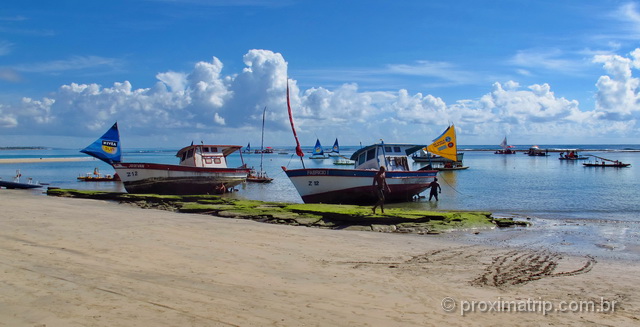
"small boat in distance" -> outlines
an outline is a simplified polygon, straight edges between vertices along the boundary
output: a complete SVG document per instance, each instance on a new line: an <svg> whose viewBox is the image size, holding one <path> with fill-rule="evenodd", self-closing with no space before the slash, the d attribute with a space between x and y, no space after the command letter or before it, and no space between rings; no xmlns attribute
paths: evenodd
<svg viewBox="0 0 640 327"><path fill-rule="evenodd" d="M515 150L511 150L515 147L514 146L508 145L506 135L505 137L501 143L500 146L502 149L503 150L498 150L493 153L497 154L515 154L516 152Z"/></svg>
<svg viewBox="0 0 640 327"><path fill-rule="evenodd" d="M196 145L192 144L179 150L176 155L180 160L178 165L136 162L136 163L121 162L119 135L116 122L113 127L93 144L99 144L103 146L91 146L82 151L112 165L116 172L120 177L128 193L144 193L173 195L184 194L220 194L245 181L250 171L244 164L237 168L227 168L227 156L243 147L235 145ZM115 158L111 153L118 154Z"/></svg>
<svg viewBox="0 0 640 327"><path fill-rule="evenodd" d="M328 154L329 157L341 157L340 152L339 145L337 137L330 152Z"/></svg>
<svg viewBox="0 0 640 327"><path fill-rule="evenodd" d="M32 178L28 178L27 184L20 181L21 175L20 170L16 170L16 176L14 176L13 181L5 181L0 178L0 187L4 187L8 189L26 189L39 188L43 186L43 185L37 182L34 182Z"/></svg>
<svg viewBox="0 0 640 327"><path fill-rule="evenodd" d="M577 150L566 150L567 154L565 156L565 151L560 152L559 156L559 160L566 160L570 161L577 160L585 160L590 159L586 156L583 156L579 155Z"/></svg>
<svg viewBox="0 0 640 327"><path fill-rule="evenodd" d="M312 155L308 158L313 159L326 159L329 157L324 154L324 151L318 138L317 140L313 150Z"/></svg>
<svg viewBox="0 0 640 327"><path fill-rule="evenodd" d="M527 154L529 156L548 156L548 150L546 149L541 149L536 145L531 146L528 151L524 153Z"/></svg>
<svg viewBox="0 0 640 327"><path fill-rule="evenodd" d="M447 163L462 162L464 157L464 153L459 151L456 155L456 159L455 161L448 158L443 157L439 155L432 154L425 149L421 149L414 153L411 157L414 162L422 162L439 163L443 163L441 164Z"/></svg>
<svg viewBox="0 0 640 327"><path fill-rule="evenodd" d="M273 178L268 177L267 173L263 169L263 161L264 153L273 153L273 151L270 147L271 152L265 152L263 144L264 144L264 126L265 122L266 106L263 111L262 127L261 146L260 152L261 156L260 161L260 170L258 171L252 169L247 177L247 181L250 182L263 183L267 183L272 182Z"/></svg>
<svg viewBox="0 0 640 327"><path fill-rule="evenodd" d="M86 175L77 177L77 180L81 181L92 182L103 182L116 181L120 181L120 177L116 174L112 175L108 174L104 175L99 172L99 168L96 167L93 172L94 173L87 173Z"/></svg>
<svg viewBox="0 0 640 327"><path fill-rule="evenodd" d="M595 162L582 163L586 167L610 167L621 168L628 167L632 164L627 163L623 163L617 160L613 160L597 156L592 156L600 160L595 160Z"/></svg>

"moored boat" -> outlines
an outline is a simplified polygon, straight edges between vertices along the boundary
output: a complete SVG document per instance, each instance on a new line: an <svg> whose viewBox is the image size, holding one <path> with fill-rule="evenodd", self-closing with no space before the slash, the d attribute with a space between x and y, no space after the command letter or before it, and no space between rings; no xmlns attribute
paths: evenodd
<svg viewBox="0 0 640 327"><path fill-rule="evenodd" d="M178 165L150 163L130 163L120 162L112 165L120 177L128 193L181 194L220 194L233 187L243 182L247 179L250 169L243 166L236 168L227 168L227 156L236 151L240 150L242 146L232 145L191 145L179 150L176 155L181 160Z"/></svg>
<svg viewBox="0 0 640 327"><path fill-rule="evenodd" d="M578 160L586 160L590 158L586 156L579 155L577 150L567 150L565 155L565 151L560 152L559 156L559 160L565 160L569 161Z"/></svg>
<svg viewBox="0 0 640 327"><path fill-rule="evenodd" d="M627 163L623 163L617 160L614 160L601 157L597 156L593 156L594 158L599 159L594 162L582 163L586 167L610 167L621 168L628 167L632 164Z"/></svg>
<svg viewBox="0 0 640 327"><path fill-rule="evenodd" d="M37 182L34 182L32 178L28 178L28 181L25 183L20 181L20 179L22 175L18 169L16 172L16 176L14 176L13 181L5 181L0 178L0 187L4 187L8 189L26 189L39 188L44 186Z"/></svg>
<svg viewBox="0 0 640 327"><path fill-rule="evenodd" d="M273 178L268 177L268 175L263 171L256 171L255 169L251 169L251 170L247 177L247 182L260 183L269 183L274 180L273 179Z"/></svg>
<svg viewBox="0 0 640 327"><path fill-rule="evenodd" d="M336 138L333 145L331 150L328 154L329 157L341 157L340 152L339 143L337 138Z"/></svg>
<svg viewBox="0 0 640 327"><path fill-rule="evenodd" d="M381 165L386 167L386 181L392 191L385 195L386 201L392 202L409 201L416 195L424 191L436 176L437 170L427 170L409 171L407 155L423 147L423 145L405 144L392 144L378 143L360 149L353 154L350 159L355 161L355 169L321 168L283 169L299 193L304 203L334 203L365 204L374 203L377 199L372 182Z"/></svg>
<svg viewBox="0 0 640 327"><path fill-rule="evenodd" d="M196 145L192 144L179 150L176 155L180 160L178 165L136 162L122 162L117 122L112 128L94 143L82 151L99 159L111 164L122 181L128 193L175 194L220 194L245 181L250 171L244 164L237 168L228 168L227 163L227 156L243 147L235 145Z"/></svg>
<svg viewBox="0 0 640 327"><path fill-rule="evenodd" d="M247 182L262 183L267 183L272 182L273 178L268 177L267 173L263 169L263 159L264 153L274 153L271 147L266 148L271 152L266 152L264 148L264 128L265 122L266 106L263 110L262 125L261 147L260 152L261 156L260 163L260 170L258 171L252 168L247 178Z"/></svg>
<svg viewBox="0 0 640 327"><path fill-rule="evenodd" d="M505 137L501 143L500 146L502 149L503 150L497 150L493 153L496 154L514 154L517 152L514 150L514 146L510 145L509 146L507 142L507 138L505 135Z"/></svg>
<svg viewBox="0 0 640 327"><path fill-rule="evenodd" d="M283 166L282 168L298 192L305 203L341 203L362 204L375 203L378 199L373 183L374 177L379 170L380 166L386 166L386 181L391 191L384 196L387 201L406 201L425 190L436 176L437 170L409 171L408 155L424 147L423 145L395 144L384 144L383 142L359 149L350 158L355 161L354 169L326 168L305 168L303 159L304 153L301 148L294 125L293 117L289 95L289 88L287 82L287 103L288 113L293 134L296 144L296 154L300 157L303 169L288 169Z"/></svg>
<svg viewBox="0 0 640 327"><path fill-rule="evenodd" d="M539 146L535 145L531 146L528 151L524 153L527 154L529 156L548 156L548 150L546 149L540 149Z"/></svg>
<svg viewBox="0 0 640 327"><path fill-rule="evenodd" d="M311 157L310 155L310 159L327 159L328 157L329 156L325 155L324 151L320 142L319 139L317 139Z"/></svg>
<svg viewBox="0 0 640 327"><path fill-rule="evenodd" d="M456 155L456 161L452 160L439 155L433 154L429 152L424 149L420 149L415 153L411 157L414 162L419 162L442 163L447 163L462 162L464 157L464 153L459 151Z"/></svg>
<svg viewBox="0 0 640 327"><path fill-rule="evenodd" d="M77 180L81 181L92 182L101 182L120 181L120 177L116 174L112 175L108 174L102 174L99 172L99 168L96 167L93 172L94 173L87 173L86 175L77 177Z"/></svg>

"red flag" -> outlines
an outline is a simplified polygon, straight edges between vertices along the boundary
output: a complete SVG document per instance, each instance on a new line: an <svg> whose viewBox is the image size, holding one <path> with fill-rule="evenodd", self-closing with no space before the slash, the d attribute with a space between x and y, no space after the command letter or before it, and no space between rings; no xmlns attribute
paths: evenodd
<svg viewBox="0 0 640 327"><path fill-rule="evenodd" d="M287 81L287 100L288 112L291 125L293 133L296 143L296 153L299 157L303 157L304 153L301 148L297 135L294 125L291 106L290 103L289 94L289 90L288 79Z"/></svg>

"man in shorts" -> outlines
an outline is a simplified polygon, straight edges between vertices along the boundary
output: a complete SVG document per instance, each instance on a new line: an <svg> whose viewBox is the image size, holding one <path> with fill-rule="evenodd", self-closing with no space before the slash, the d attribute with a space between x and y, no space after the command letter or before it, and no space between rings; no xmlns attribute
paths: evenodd
<svg viewBox="0 0 640 327"><path fill-rule="evenodd" d="M379 170L374 177L373 182L373 186L374 186L378 201L376 203L372 209L374 215L376 210L379 205L383 214L384 214L385 191L390 193L391 191L386 181L385 167L381 166Z"/></svg>

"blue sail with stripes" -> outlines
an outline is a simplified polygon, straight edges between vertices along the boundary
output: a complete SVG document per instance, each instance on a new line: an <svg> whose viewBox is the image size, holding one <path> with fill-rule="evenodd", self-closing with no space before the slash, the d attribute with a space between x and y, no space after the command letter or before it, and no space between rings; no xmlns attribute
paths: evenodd
<svg viewBox="0 0 640 327"><path fill-rule="evenodd" d="M121 162L121 151L117 121L108 131L94 142L79 152L81 152L90 155L111 165Z"/></svg>

